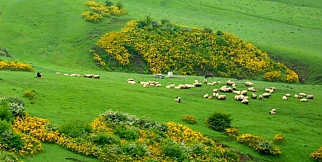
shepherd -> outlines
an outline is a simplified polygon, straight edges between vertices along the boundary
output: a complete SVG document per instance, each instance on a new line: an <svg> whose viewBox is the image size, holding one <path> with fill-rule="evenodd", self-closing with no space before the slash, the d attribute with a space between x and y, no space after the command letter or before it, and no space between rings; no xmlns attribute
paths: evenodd
<svg viewBox="0 0 322 162"><path fill-rule="evenodd" d="M39 73L41 72L37 72L36 77L42 79L42 75Z"/></svg>
<svg viewBox="0 0 322 162"><path fill-rule="evenodd" d="M205 78L206 79L209 77L211 77L213 80L214 74L210 73L206 73Z"/></svg>

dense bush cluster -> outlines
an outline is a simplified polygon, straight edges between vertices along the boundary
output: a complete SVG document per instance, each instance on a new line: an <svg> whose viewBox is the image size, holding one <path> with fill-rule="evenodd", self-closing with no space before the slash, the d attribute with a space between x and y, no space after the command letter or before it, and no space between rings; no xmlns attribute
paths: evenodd
<svg viewBox="0 0 322 162"><path fill-rule="evenodd" d="M22 63L17 61L1 61L0 59L0 70L11 70L20 71L18 70L25 71L34 71L33 67L31 65Z"/></svg>
<svg viewBox="0 0 322 162"><path fill-rule="evenodd" d="M180 26L173 24L166 20L159 22L152 20L149 16L145 20L135 21L131 21L119 32L111 32L103 35L90 52L94 55L94 60L111 69L119 69L137 72L164 73L171 71L183 74L192 75L203 75L207 71L214 72L217 76L230 77L246 76L249 77L263 77L265 80L274 81L298 82L298 78L297 74L278 61L278 63L272 61L267 53L262 51L252 44L244 41L237 36L219 31L214 32L210 29L191 28L186 26Z"/></svg>
<svg viewBox="0 0 322 162"><path fill-rule="evenodd" d="M207 127L214 130L219 131L225 131L226 128L230 128L231 127L230 123L231 124L232 119L230 115L231 114L226 114L219 112L215 112L207 118L206 123Z"/></svg>
<svg viewBox="0 0 322 162"><path fill-rule="evenodd" d="M197 123L197 121L194 116L190 115L185 115L183 116L182 116L181 120L189 124L193 124Z"/></svg>
<svg viewBox="0 0 322 162"><path fill-rule="evenodd" d="M266 154L270 155L277 156L281 154L279 147L273 145L272 142L270 142L263 137L259 136L255 136L250 134L242 134L236 138L238 142L242 143L249 146L250 147L254 150L262 154Z"/></svg>
<svg viewBox="0 0 322 162"><path fill-rule="evenodd" d="M115 7L109 0L109 3L104 4L101 2L92 1L89 1L85 2L85 5L89 7L89 11L85 11L82 13L82 17L86 20L88 21L97 22L101 20L102 18L107 17L120 16L126 14L128 14L127 13L123 7L124 6L120 3L118 3Z"/></svg>

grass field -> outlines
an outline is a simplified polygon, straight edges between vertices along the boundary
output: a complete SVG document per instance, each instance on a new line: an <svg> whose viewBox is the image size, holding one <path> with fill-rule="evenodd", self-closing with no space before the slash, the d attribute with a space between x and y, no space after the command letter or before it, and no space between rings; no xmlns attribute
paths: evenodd
<svg viewBox="0 0 322 162"><path fill-rule="evenodd" d="M42 72L44 79L34 79L36 72L0 71L0 96L22 96L26 90L34 90L37 96L34 104L30 104L26 98L27 107L26 111L33 115L45 118L57 124L62 124L71 119L82 119L87 122L93 121L98 115L110 109L123 111L140 117L146 116L160 122L166 122L171 121L184 124L180 119L182 115L194 115L199 123L195 125L188 125L193 129L202 133L234 148L245 154L249 154L259 161L310 161L309 154L320 147L322 139L321 132L322 120L320 108L322 95L322 85L308 85L277 83L254 81L254 86L262 93L264 88L272 86L277 87L277 92L269 99L261 101L252 99L249 105L244 105L233 100L233 95L228 93L228 99L224 101L203 99L204 93L211 93L213 89L220 86L204 86L200 88L185 90L165 89L164 86L171 83L192 83L196 79L202 81L204 77L189 76L185 79L167 79L160 80L163 87L151 87L144 89L139 85L130 85L125 82L129 77L139 81L155 80L152 75L109 72L102 71L94 65L88 53L89 50L102 34L112 31L119 31L128 20L144 18L148 15L156 19L166 19L179 24L203 28L207 27L233 33L248 41L253 43L274 56L280 58L287 62L295 62L309 66L311 70L309 83L322 82L314 78L321 76L320 67L322 46L321 42L322 34L322 3L316 0L305 3L299 0L290 2L283 0L270 1L240 0L231 2L206 0L196 1L181 0L177 1L157 0L142 1L136 0L123 0L124 7L128 10L129 14L119 19L108 20L95 24L85 22L80 15L86 8L83 1L72 1L60 0L51 2L42 0L36 1L2 0L0 4L0 48L6 48L15 60L33 65L36 70ZM249 148L234 141L222 133L216 132L207 128L204 123L207 117L214 111L220 111L232 114L232 126L237 128L243 133L249 133L271 139L277 132L285 135L286 141L279 145L283 154L279 157L272 157L260 155ZM70 157L85 161L97 161L73 153L55 145L44 144L44 152L33 157L24 158L23 161L63 161ZM286 93L296 94L300 92L311 93L315 95L315 99L303 104L294 98L284 101L280 98ZM65 73L96 73L101 75L101 80L69 77L54 74L58 71ZM275 107L278 111L277 116L271 116L266 112ZM180 105L172 101L176 96L180 96L184 99ZM215 82L220 79L223 83L228 78L214 78ZM237 87L246 88L238 82Z"/></svg>

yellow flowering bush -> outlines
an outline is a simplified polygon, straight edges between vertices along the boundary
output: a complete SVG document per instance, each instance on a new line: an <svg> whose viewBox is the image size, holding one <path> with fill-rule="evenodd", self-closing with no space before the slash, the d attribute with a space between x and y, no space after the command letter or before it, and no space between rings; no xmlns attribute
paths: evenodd
<svg viewBox="0 0 322 162"><path fill-rule="evenodd" d="M270 142L267 141L264 137L258 136L254 136L250 134L243 134L239 136L238 136L236 140L239 142L249 146L249 147L258 152L264 154L269 154L275 156L277 156L281 154L279 147L275 146Z"/></svg>
<svg viewBox="0 0 322 162"><path fill-rule="evenodd" d="M22 63L21 62L13 61L0 61L0 70L14 70L29 71L34 71L33 67L31 65Z"/></svg>
<svg viewBox="0 0 322 162"><path fill-rule="evenodd" d="M252 44L244 41L232 34L217 31L217 33L207 32L203 29L180 26L174 24L155 21L148 17L145 20L133 21L128 22L120 32L110 32L102 36L96 45L99 48L91 50L105 60L104 61L110 64L106 66L116 66L121 69L130 71L135 70L134 65L145 69L144 70L154 74L172 71L185 75L204 75L204 71L212 71L221 76L226 77L244 76L253 77L262 76L264 80L273 81L297 82L296 73L288 68L282 63L274 63L270 58L268 53L262 51Z"/></svg>
<svg viewBox="0 0 322 162"><path fill-rule="evenodd" d="M225 131L226 132L228 136L235 137L239 136L239 130L236 128L226 128Z"/></svg>
<svg viewBox="0 0 322 162"><path fill-rule="evenodd" d="M285 136L282 134L275 134L274 137L273 141L277 143L280 143L284 141L285 140Z"/></svg>
<svg viewBox="0 0 322 162"><path fill-rule="evenodd" d="M311 157L314 161L321 162L322 162L322 147L319 148L319 149L315 151L310 154L310 159Z"/></svg>
<svg viewBox="0 0 322 162"><path fill-rule="evenodd" d="M82 17L87 21L97 22L103 19L103 17L120 16L126 14L128 14L127 13L124 8L120 8L112 5L111 6L107 6L102 3L103 2L90 1L86 1L85 4L89 9L89 11L85 11L82 13Z"/></svg>
<svg viewBox="0 0 322 162"><path fill-rule="evenodd" d="M56 142L58 139L59 134L58 131L50 130L46 130L46 125L50 124L49 120L37 117L31 117L28 113L24 116L17 116L12 127L15 131L24 134L22 133L27 133L36 138L44 142Z"/></svg>

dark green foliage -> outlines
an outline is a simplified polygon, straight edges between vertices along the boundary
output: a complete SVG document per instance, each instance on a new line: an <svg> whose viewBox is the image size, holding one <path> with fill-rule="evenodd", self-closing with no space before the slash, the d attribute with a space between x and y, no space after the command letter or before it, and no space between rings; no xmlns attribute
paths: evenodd
<svg viewBox="0 0 322 162"><path fill-rule="evenodd" d="M17 156L18 155L16 155L13 153L4 151L0 151L0 161L3 162L18 162L19 160Z"/></svg>
<svg viewBox="0 0 322 162"><path fill-rule="evenodd" d="M7 144L7 145L6 149L8 150L14 148L18 150L20 149L24 146L24 142L21 137L10 129L5 130L2 134L1 132L0 138L1 136L1 141L0 143Z"/></svg>
<svg viewBox="0 0 322 162"><path fill-rule="evenodd" d="M139 129L135 127L131 127L120 124L120 125L115 128L114 130L114 134L118 136L123 139L125 139L131 141L131 140L133 141L139 138Z"/></svg>
<svg viewBox="0 0 322 162"><path fill-rule="evenodd" d="M162 150L164 155L167 156L177 159L177 161L183 161L187 159L187 155L185 153L180 147L180 145L173 141L174 140L169 139L167 140L166 140L164 144L161 147Z"/></svg>
<svg viewBox="0 0 322 162"><path fill-rule="evenodd" d="M58 131L61 133L65 134L67 136L75 138L80 136L87 135L92 132L93 132L92 128L89 124L84 122L85 121L74 120L72 121L67 122L69 123L64 124L58 128Z"/></svg>
<svg viewBox="0 0 322 162"><path fill-rule="evenodd" d="M204 33L208 33L212 34L213 33L212 29L208 28L204 28L203 31Z"/></svg>
<svg viewBox="0 0 322 162"><path fill-rule="evenodd" d="M4 120L9 122L13 122L14 119L13 118L12 112L9 109L9 103L5 100L0 100L0 120Z"/></svg>
<svg viewBox="0 0 322 162"><path fill-rule="evenodd" d="M118 9L123 9L123 3L119 1L116 3L116 7L120 8Z"/></svg>
<svg viewBox="0 0 322 162"><path fill-rule="evenodd" d="M123 145L122 148L124 154L131 155L133 157L139 156L150 155L150 154L149 150L145 144L136 142L137 143L126 144L128 145Z"/></svg>
<svg viewBox="0 0 322 162"><path fill-rule="evenodd" d="M5 132L6 130L11 129L11 124L9 123L5 120L0 120L0 134Z"/></svg>
<svg viewBox="0 0 322 162"><path fill-rule="evenodd" d="M232 119L230 118L230 114L226 114L218 112L213 113L209 118L208 116L206 123L207 127L217 131L223 131L226 129L224 128L228 128L232 127L230 126Z"/></svg>
<svg viewBox="0 0 322 162"><path fill-rule="evenodd" d="M109 0L106 0L105 3L106 6L112 6L113 4L113 2Z"/></svg>
<svg viewBox="0 0 322 162"><path fill-rule="evenodd" d="M106 145L115 144L120 144L120 138L115 135L111 134L113 135L111 135L104 133L101 133L97 134L91 137L90 138L89 140L94 143L101 145L103 145L108 144Z"/></svg>

